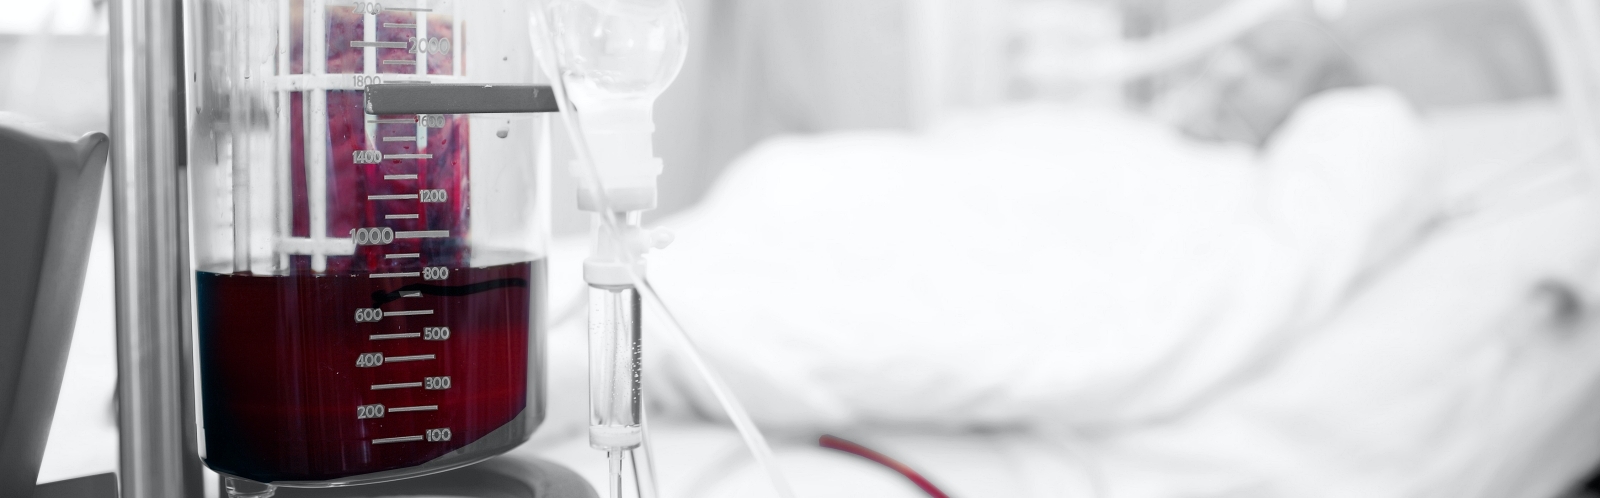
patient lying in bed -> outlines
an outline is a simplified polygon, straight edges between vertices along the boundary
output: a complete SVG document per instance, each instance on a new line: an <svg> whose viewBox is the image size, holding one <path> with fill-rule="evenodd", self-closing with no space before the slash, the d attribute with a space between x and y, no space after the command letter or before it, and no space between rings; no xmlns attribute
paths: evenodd
<svg viewBox="0 0 1600 498"><path fill-rule="evenodd" d="M1427 216L1429 159L1423 154L1415 117L1402 99L1386 89L1358 88L1320 94L1299 108L1266 150L1192 142L1153 122L1127 115L1038 108L998 111L951 121L925 134L874 132L772 141L742 159L697 209L670 222L681 243L652 260L652 277L761 422L771 426L831 427L881 423L958 427L1046 424L1124 425L1173 416L1272 358L1273 350L1294 341L1295 331L1330 311L1373 262L1402 246ZM652 360L656 390L684 388L661 401L717 411L687 370L668 357Z"/></svg>

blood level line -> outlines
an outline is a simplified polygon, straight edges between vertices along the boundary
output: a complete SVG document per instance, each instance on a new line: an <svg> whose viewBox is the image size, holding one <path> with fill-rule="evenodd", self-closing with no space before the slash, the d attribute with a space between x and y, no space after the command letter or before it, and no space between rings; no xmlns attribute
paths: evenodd
<svg viewBox="0 0 1600 498"><path fill-rule="evenodd" d="M386 340L401 339L422 338L422 333L399 333L397 334L375 334L369 336L369 340Z"/></svg>
<svg viewBox="0 0 1600 498"><path fill-rule="evenodd" d="M424 436L407 436L401 437L375 439L370 442L375 445L380 444L398 443L407 442L415 442L424 440Z"/></svg>
<svg viewBox="0 0 1600 498"><path fill-rule="evenodd" d="M420 361L433 360L437 357L433 354L423 354L421 355L399 356L384 358L384 363L403 362Z"/></svg>
<svg viewBox="0 0 1600 498"><path fill-rule="evenodd" d="M417 388L424 386L422 382L408 382L404 383L380 384L375 384L371 386L371 390L387 390L394 389Z"/></svg>

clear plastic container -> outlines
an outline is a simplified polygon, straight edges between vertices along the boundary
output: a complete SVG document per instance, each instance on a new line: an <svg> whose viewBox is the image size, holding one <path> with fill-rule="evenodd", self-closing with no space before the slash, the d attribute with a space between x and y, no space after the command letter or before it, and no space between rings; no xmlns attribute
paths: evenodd
<svg viewBox="0 0 1600 498"><path fill-rule="evenodd" d="M527 37L529 1L417 0L378 2L299 0L191 0L189 12L189 192L196 369L202 455L207 465L225 476L278 485L330 486L382 481L441 471L491 457L523 443L543 419L545 252L548 239L548 117L544 115L365 115L362 88L375 83L542 83Z"/></svg>

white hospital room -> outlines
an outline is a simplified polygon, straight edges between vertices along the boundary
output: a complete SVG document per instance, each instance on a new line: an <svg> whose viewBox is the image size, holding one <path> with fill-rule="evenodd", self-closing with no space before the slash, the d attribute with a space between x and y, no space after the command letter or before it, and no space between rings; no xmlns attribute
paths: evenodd
<svg viewBox="0 0 1600 498"><path fill-rule="evenodd" d="M11 498L834 498L1600 498L1600 1L1556 0L0 0L0 270L0 497Z"/></svg>

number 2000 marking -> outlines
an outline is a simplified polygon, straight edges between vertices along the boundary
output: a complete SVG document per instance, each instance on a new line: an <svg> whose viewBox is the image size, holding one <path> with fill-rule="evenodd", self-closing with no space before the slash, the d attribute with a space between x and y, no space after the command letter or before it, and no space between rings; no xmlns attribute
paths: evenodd
<svg viewBox="0 0 1600 498"><path fill-rule="evenodd" d="M445 54L451 52L451 42L449 38L431 37L408 37L408 53Z"/></svg>

